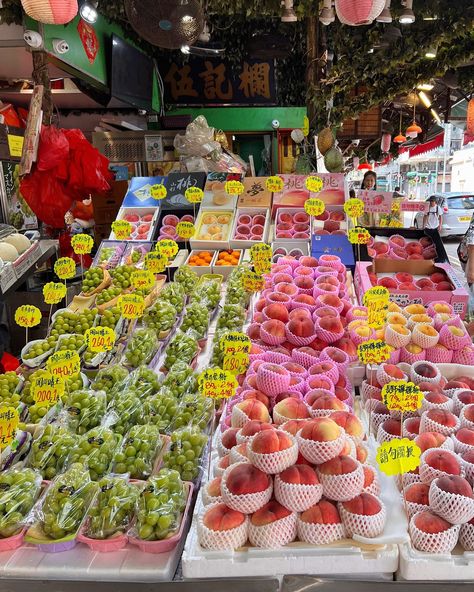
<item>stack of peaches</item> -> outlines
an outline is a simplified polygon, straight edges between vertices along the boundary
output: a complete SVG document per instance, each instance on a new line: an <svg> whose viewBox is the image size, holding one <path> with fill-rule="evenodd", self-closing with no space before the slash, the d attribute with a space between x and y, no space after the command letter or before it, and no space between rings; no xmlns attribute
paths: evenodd
<svg viewBox="0 0 474 592"><path fill-rule="evenodd" d="M393 235L389 237L388 242L377 240L372 237L367 246L368 253L373 259L412 260L428 260L435 259L437 255L436 247L430 237L424 236L417 240L408 240L404 237L400 235Z"/></svg>
<svg viewBox="0 0 474 592"><path fill-rule="evenodd" d="M380 443L400 436L414 440L422 452L421 463L418 469L402 476L399 480L399 485L403 492L410 521L409 530L413 546L420 551L435 553L450 553L459 541L464 550L474 551L474 378L460 375L455 379L447 381L436 366L430 362L420 361L412 365L402 364L398 366L382 364L373 378L362 385L362 398L369 413L371 427ZM381 387L390 380L410 380L418 385L424 396L421 407L416 413L404 414L403 424L400 412L389 411L381 401Z"/></svg>
<svg viewBox="0 0 474 592"><path fill-rule="evenodd" d="M379 278L374 273L370 273L369 277L373 286L377 285L385 287L390 291L395 290L401 291L405 290L410 291L452 291L454 288L446 273L441 269L433 273L428 276L417 279L410 273L406 272L400 272L396 273L392 276L386 276Z"/></svg>

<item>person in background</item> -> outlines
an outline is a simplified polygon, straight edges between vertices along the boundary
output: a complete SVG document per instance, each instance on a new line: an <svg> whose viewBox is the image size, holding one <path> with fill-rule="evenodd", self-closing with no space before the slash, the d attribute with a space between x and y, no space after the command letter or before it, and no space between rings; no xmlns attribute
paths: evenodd
<svg viewBox="0 0 474 592"><path fill-rule="evenodd" d="M443 209L437 202L435 196L431 196L429 200L428 208L428 212L424 215L423 222L423 227L427 235L431 235L435 231L441 232Z"/></svg>
<svg viewBox="0 0 474 592"><path fill-rule="evenodd" d="M375 172L373 171L367 171L364 176L363 179L361 187L362 190L376 190L377 176Z"/></svg>

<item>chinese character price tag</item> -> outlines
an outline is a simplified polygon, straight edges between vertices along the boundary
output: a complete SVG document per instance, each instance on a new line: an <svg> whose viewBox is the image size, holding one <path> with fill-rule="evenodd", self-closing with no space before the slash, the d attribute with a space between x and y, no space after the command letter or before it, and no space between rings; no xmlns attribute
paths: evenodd
<svg viewBox="0 0 474 592"><path fill-rule="evenodd" d="M67 257L62 257L57 260L54 265L54 272L60 279L65 280L70 279L74 277L76 272L76 265L75 261L71 258Z"/></svg>
<svg viewBox="0 0 474 592"><path fill-rule="evenodd" d="M357 218L363 215L364 211L364 203L362 200L355 198L351 198L345 202L344 206L344 210L347 215L352 218Z"/></svg>
<svg viewBox="0 0 474 592"><path fill-rule="evenodd" d="M31 391L32 397L36 405L40 407L44 407L48 408L56 404L65 393L65 381L58 376L54 376L49 372L43 372L42 374L34 379L31 385Z"/></svg>
<svg viewBox="0 0 474 592"><path fill-rule="evenodd" d="M323 188L323 181L320 177L312 175L314 176L308 176L305 182L305 185L308 190L312 193L319 193Z"/></svg>
<svg viewBox="0 0 474 592"><path fill-rule="evenodd" d="M90 351L98 353L112 350L114 346L116 338L115 331L109 327L98 326L87 329L85 333L85 338L87 346Z"/></svg>
<svg viewBox="0 0 474 592"><path fill-rule="evenodd" d="M251 260L255 270L258 275L269 273L271 271L272 249L270 245L263 243L259 243L252 246L250 250Z"/></svg>
<svg viewBox="0 0 474 592"><path fill-rule="evenodd" d="M112 223L112 230L117 240L126 240L130 239L131 234L132 230L132 226L131 223L125 220L117 220Z"/></svg>
<svg viewBox="0 0 474 592"><path fill-rule="evenodd" d="M382 397L382 402L386 405L389 410L394 410L404 412L414 412L421 408L423 395L418 386L411 382L407 382L403 381L399 382L392 381L383 386L381 395Z"/></svg>
<svg viewBox="0 0 474 592"><path fill-rule="evenodd" d="M376 329L384 326L386 322L389 300L390 295L388 289L382 286L375 286L365 292L363 299L363 304L367 307L368 313L368 322L369 326Z"/></svg>
<svg viewBox="0 0 474 592"><path fill-rule="evenodd" d="M193 237L195 233L195 225L191 222L183 221L185 222L179 222L176 227L176 231L179 237L180 237L187 240Z"/></svg>
<svg viewBox="0 0 474 592"><path fill-rule="evenodd" d="M280 192L282 191L284 187L284 183L282 178L278 176L272 176L267 178L266 183L266 190L275 193Z"/></svg>
<svg viewBox="0 0 474 592"><path fill-rule="evenodd" d="M134 288L139 289L149 290L153 287L155 283L155 279L154 275L151 271L145 270L137 270L131 273L131 283Z"/></svg>
<svg viewBox="0 0 474 592"><path fill-rule="evenodd" d="M160 200L164 199L167 195L167 191L166 187L162 184L156 184L152 186L151 185L150 191L151 197L156 200Z"/></svg>
<svg viewBox="0 0 474 592"><path fill-rule="evenodd" d="M185 192L185 197L189 203L193 203L193 204L202 202L204 195L204 194L203 190L197 187L189 187Z"/></svg>
<svg viewBox="0 0 474 592"><path fill-rule="evenodd" d="M72 236L71 245L73 248L75 254L79 255L83 255L91 253L93 246L93 240L91 236L83 233Z"/></svg>
<svg viewBox="0 0 474 592"><path fill-rule="evenodd" d="M242 332L230 332L223 335L220 341L221 348L224 355L232 355L236 353L244 353L248 354L250 352L251 344L250 338Z"/></svg>
<svg viewBox="0 0 474 592"><path fill-rule="evenodd" d="M43 288L43 293L44 299L46 304L57 304L63 300L66 295L67 291L66 286L62 283L48 282Z"/></svg>
<svg viewBox="0 0 474 592"><path fill-rule="evenodd" d="M145 255L145 265L146 269L154 274L158 273L162 273L165 271L168 261L167 257L159 253L155 252L150 252Z"/></svg>
<svg viewBox="0 0 474 592"><path fill-rule="evenodd" d="M239 181L234 180L230 180L225 183L225 192L229 195L240 195L245 192L244 191L245 189L243 184Z"/></svg>
<svg viewBox="0 0 474 592"><path fill-rule="evenodd" d="M383 341L379 339L375 340L369 340L360 344L357 349L357 354L359 359L362 364L380 364L388 360L391 354L392 348Z"/></svg>
<svg viewBox="0 0 474 592"><path fill-rule="evenodd" d="M228 371L235 376L245 373L248 368L250 361L248 354L242 353L236 353L232 355L225 355L223 359L223 370Z"/></svg>
<svg viewBox="0 0 474 592"><path fill-rule="evenodd" d="M230 398L235 395L238 385L237 381L232 373L219 368L210 368L200 374L198 380L198 387L203 396L214 399Z"/></svg>
<svg viewBox="0 0 474 592"><path fill-rule="evenodd" d="M135 294L127 294L120 297L118 302L121 312L122 316L127 319L134 319L142 317L144 312L144 299L141 295Z"/></svg>
<svg viewBox="0 0 474 592"><path fill-rule="evenodd" d="M315 198L310 198L305 201L304 208L306 213L311 216L318 216L323 213L325 209L325 205L323 201L319 199Z"/></svg>
<svg viewBox="0 0 474 592"><path fill-rule="evenodd" d="M19 412L15 407L9 406L0 406L0 449L4 449L11 444L15 436L19 422Z"/></svg>
<svg viewBox="0 0 474 592"><path fill-rule="evenodd" d="M32 305L22 305L16 309L15 314L15 322L20 326L26 328L30 328L38 325L41 321L41 311L36 307Z"/></svg>
<svg viewBox="0 0 474 592"><path fill-rule="evenodd" d="M356 227L348 230L348 239L351 244L368 244L371 238L371 236L367 229L360 227Z"/></svg>
<svg viewBox="0 0 474 592"><path fill-rule="evenodd" d="M157 242L157 249L159 253L163 255L169 259L173 258L178 252L179 248L177 243L173 240L169 239L163 239Z"/></svg>
<svg viewBox="0 0 474 592"><path fill-rule="evenodd" d="M47 361L47 368L53 376L58 376L62 378L66 378L78 374L80 371L80 359L77 351L69 350L59 351L50 356Z"/></svg>
<svg viewBox="0 0 474 592"><path fill-rule="evenodd" d="M393 476L399 474L403 474L416 469L420 464L421 450L414 442L406 438L401 439L395 438L387 442L385 442L377 448L376 459L379 467L382 472L389 476Z"/></svg>
<svg viewBox="0 0 474 592"><path fill-rule="evenodd" d="M265 283L264 279L256 273L249 270L245 270L242 281L243 285L245 291L250 292L257 292L261 291L264 287Z"/></svg>

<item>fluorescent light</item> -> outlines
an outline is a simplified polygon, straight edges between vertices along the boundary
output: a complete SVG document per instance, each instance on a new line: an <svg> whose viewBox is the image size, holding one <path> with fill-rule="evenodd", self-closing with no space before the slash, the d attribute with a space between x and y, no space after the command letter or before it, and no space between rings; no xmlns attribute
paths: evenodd
<svg viewBox="0 0 474 592"><path fill-rule="evenodd" d="M418 84L416 88L419 90L426 91L430 91L434 88L434 84L430 83L420 83L422 84Z"/></svg>
<svg viewBox="0 0 474 592"><path fill-rule="evenodd" d="M419 91L418 95L423 104L426 108L430 108L432 103L431 102L430 98L422 91Z"/></svg>
<svg viewBox="0 0 474 592"><path fill-rule="evenodd" d="M437 48L433 46L433 47L428 48L426 52L425 53L425 57L429 59L435 59L437 55Z"/></svg>
<svg viewBox="0 0 474 592"><path fill-rule="evenodd" d="M91 2L85 1L82 5L79 12L81 18L85 21L90 24L94 24L97 20L98 16L97 7L99 2Z"/></svg>
<svg viewBox="0 0 474 592"><path fill-rule="evenodd" d="M441 123L441 119L438 114L434 109L430 109L430 112L433 117L437 122L437 123Z"/></svg>
<svg viewBox="0 0 474 592"><path fill-rule="evenodd" d="M402 0L402 4L403 6L402 11L399 17L399 22L402 24L412 24L415 20L415 15L412 9L413 7L413 0Z"/></svg>
<svg viewBox="0 0 474 592"><path fill-rule="evenodd" d="M436 14L434 15L427 15L423 17L423 20L426 21L433 21L438 20L438 16Z"/></svg>
<svg viewBox="0 0 474 592"><path fill-rule="evenodd" d="M188 45L184 45L180 47L182 54L190 54L190 47Z"/></svg>

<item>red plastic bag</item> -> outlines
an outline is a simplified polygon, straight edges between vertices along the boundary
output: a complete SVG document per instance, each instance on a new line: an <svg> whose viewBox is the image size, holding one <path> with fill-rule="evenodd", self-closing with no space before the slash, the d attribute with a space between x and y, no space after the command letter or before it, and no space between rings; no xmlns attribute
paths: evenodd
<svg viewBox="0 0 474 592"><path fill-rule="evenodd" d="M49 171L61 165L61 163L66 162L69 156L69 143L67 138L63 131L53 126L43 126L41 132L38 153L37 167L39 171Z"/></svg>
<svg viewBox="0 0 474 592"><path fill-rule="evenodd" d="M20 186L20 190L27 203L40 220L54 228L63 228L65 225L64 217L66 213L70 208L73 202L73 198L69 189L50 172L40 171L36 170L32 173L24 177L21 182Z"/></svg>
<svg viewBox="0 0 474 592"><path fill-rule="evenodd" d="M113 178L112 173L108 170L109 161L95 148L89 143L80 130L75 129L73 130L64 130L70 146L69 175L68 183L71 188L81 193L101 193L110 190L110 182Z"/></svg>

